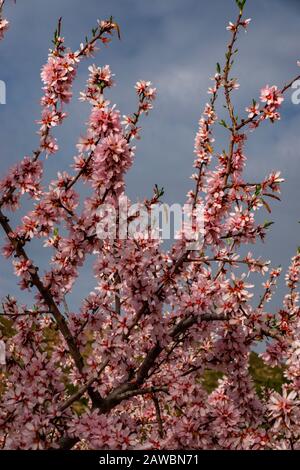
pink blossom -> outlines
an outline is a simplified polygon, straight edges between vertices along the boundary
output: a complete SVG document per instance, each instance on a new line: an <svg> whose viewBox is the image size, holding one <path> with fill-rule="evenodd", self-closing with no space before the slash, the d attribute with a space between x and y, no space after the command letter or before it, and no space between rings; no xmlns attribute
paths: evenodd
<svg viewBox="0 0 300 470"><path fill-rule="evenodd" d="M5 19L0 19L0 40L3 39L5 32L8 30L9 26L9 22Z"/></svg>

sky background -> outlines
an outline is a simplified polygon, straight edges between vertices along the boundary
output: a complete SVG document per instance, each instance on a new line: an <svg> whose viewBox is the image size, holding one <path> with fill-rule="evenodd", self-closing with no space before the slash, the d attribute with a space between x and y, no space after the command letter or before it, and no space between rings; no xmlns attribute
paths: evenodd
<svg viewBox="0 0 300 470"><path fill-rule="evenodd" d="M184 202L186 193L191 187L194 136L202 109L208 99L207 90L217 62L224 63L224 53L229 34L226 30L227 22L236 18L237 10L234 0L54 0L17 0L17 5L8 2L4 15L11 21L11 27L0 47L0 77L7 85L7 104L0 106L0 137L1 143L0 174L4 175L12 164L37 147L36 122L40 114L39 100L41 95L40 68L45 63L58 18L63 16L63 32L66 44L75 50L99 19L104 19L112 15L121 27L122 41L114 39L108 48L103 47L93 60L81 62L74 90L74 98L68 109L69 117L57 133L60 149L56 156L47 160L46 166L49 177L55 177L57 171L69 168L76 151L75 147L79 135L84 133L89 108L77 99L86 82L89 62L99 65L110 64L117 84L109 93L109 98L125 115L136 110L135 82L140 79L151 80L159 92L153 112L143 122L142 140L138 142L135 163L127 178L129 196L135 200L151 196L154 183L165 188L164 201L169 203ZM275 222L265 243L257 246L254 253L271 260L274 267L280 264L286 269L300 242L299 179L300 157L300 105L291 104L291 93L287 93L280 122L274 125L268 123L250 136L247 147L249 181L260 180L274 169L280 169L286 181L283 187L281 203L274 201L272 216L263 213L263 217ZM300 0L247 0L246 16L252 18L248 34L240 34L239 45L240 54L234 73L242 87L234 94L236 110L241 117L252 98L258 97L260 88L267 84L280 86L300 73L295 61L300 60ZM13 294L27 302L31 297L25 293L19 294L9 262L1 259L0 276L0 296ZM88 264L70 302L75 311L81 299L88 294L91 284ZM29 255L47 268L47 252L33 243ZM273 303L277 308L285 291L283 281ZM219 129L217 147L222 150L224 143L224 133Z"/></svg>

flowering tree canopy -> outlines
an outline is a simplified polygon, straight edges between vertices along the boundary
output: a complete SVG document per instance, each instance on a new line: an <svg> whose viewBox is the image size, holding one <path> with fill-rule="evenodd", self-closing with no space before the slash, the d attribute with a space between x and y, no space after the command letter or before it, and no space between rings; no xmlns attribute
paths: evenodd
<svg viewBox="0 0 300 470"><path fill-rule="evenodd" d="M1 253L12 262L21 288L32 292L32 305L21 305L11 295L3 299L0 320L1 359L0 364L0 448L6 449L300 449L300 313L297 290L300 270L300 253L295 255L286 276L287 293L279 310L270 312L268 306L281 270L272 269L266 261L242 253L246 246L266 237L270 223L257 223L255 215L261 209L270 211L269 200L279 199L281 176L276 170L259 181L248 182L243 178L246 164L245 143L258 127L279 120L284 94L298 77L281 87L267 85L261 90L259 99L247 105L245 117L237 117L232 97L239 84L231 76L239 33L246 30L251 20L244 17L245 0L236 0L238 8L237 19L228 26L229 41L223 66L218 64L196 137L193 186L186 198L193 212L203 206L204 230L201 246L192 248L186 235L178 238L169 250L163 250L160 239L140 236L99 239L96 229L102 218L100 209L104 204L116 209L126 190L124 179L134 160L134 139L139 138L141 117L151 111L156 92L149 81L140 81L136 83L137 110L122 118L119 111L106 99L105 92L114 82L110 66L91 65L86 87L79 98L90 105L90 114L84 136L80 138L71 171L59 173L47 188L43 185L44 168L59 150L53 131L67 119L66 108L72 97L72 86L81 62L121 33L113 18L98 22L90 37L74 52L66 46L59 20L48 59L41 72L43 87L39 125L39 146L31 155L27 155L0 180L0 225L7 239ZM267 388L258 396L249 371L249 355L258 342L266 345L262 358L269 366L284 365L285 382L280 393ZM94 259L95 289L84 298L76 311L70 312L66 301L88 256ZM49 270L40 273L38 260L29 258L27 248L33 240L39 240L49 253ZM220 154L214 148L214 127L223 125L228 135L228 147ZM265 276L261 299L256 305L248 275L255 272ZM25 196L32 199L32 208L14 227L10 220L10 212L19 208ZM204 389L202 377L207 368L221 372L222 376L212 393ZM156 187L152 199L144 201L148 209L159 204L163 192ZM9 22L2 17L3 0L0 4L0 38L5 35ZM218 100L223 94L226 109L217 109ZM87 186L84 195L77 187L81 182ZM127 220L129 226L138 218L136 213Z"/></svg>

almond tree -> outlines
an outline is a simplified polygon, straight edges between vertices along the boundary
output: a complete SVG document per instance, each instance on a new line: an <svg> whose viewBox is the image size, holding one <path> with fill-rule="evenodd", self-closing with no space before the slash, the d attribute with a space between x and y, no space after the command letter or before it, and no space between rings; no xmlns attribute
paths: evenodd
<svg viewBox="0 0 300 470"><path fill-rule="evenodd" d="M136 82L137 110L123 118L105 97L105 91L113 85L113 75L109 67L90 66L86 89L81 94L81 100L88 102L91 109L84 137L80 138L71 171L60 173L47 189L42 185L44 172L59 150L53 131L67 118L66 108L72 97L72 86L81 61L95 53L99 45L108 43L120 30L113 18L98 22L90 37L74 52L64 44L61 19L55 32L51 51L41 73L43 88L38 149L25 157L0 181L0 225L7 239L1 253L13 263L21 288L32 292L32 305L21 305L11 295L3 299L0 320L1 349L6 348L6 365L1 365L0 406L0 446L4 449L284 449L299 449L300 347L300 314L297 291L300 267L300 253L295 255L286 276L287 292L280 311L269 312L267 304L271 298L281 269L271 269L270 263L251 255L241 256L241 248L265 238L270 223L258 224L254 218L258 210L270 210L269 201L280 197L280 172L273 172L260 181L248 182L243 177L246 163L245 144L257 127L280 119L280 109L285 93L300 76L281 87L267 85L246 109L247 114L241 119L236 114L232 97L239 83L231 77L238 35L248 27L250 20L244 17L245 0L236 0L238 11L236 20L227 27L230 37L223 66L218 63L208 101L200 119L195 144L193 187L186 197L193 216L199 205L204 208L205 229L201 249L191 248L188 237L182 235L167 252L157 238L140 236L99 240L97 229L102 217L100 208L108 205L118 211L119 200L125 195L125 175L133 164L135 149L132 142L140 135L140 119L152 109L156 91L148 81ZM285 364L285 382L280 393L267 389L258 397L249 370L249 352L260 342L267 344L262 357L271 366ZM67 301L88 255L94 258L95 288L82 301L75 312L69 312ZM28 247L33 239L40 241L49 253L49 271L40 273L38 260L28 258ZM253 286L247 280L253 271L267 277L258 306L252 299ZM228 134L228 147L221 153L214 149L213 132L216 125L224 126ZM10 220L10 213L20 207L25 196L32 198L32 209L14 227ZM208 394L203 384L203 373L209 368L223 373L215 390ZM163 192L155 187L152 199L144 201L148 210L158 205ZM217 117L217 100L224 93L227 115ZM0 4L0 34L2 38L9 24L2 16L3 0ZM79 188L84 182L90 194L84 198ZM129 226L139 217L137 212L127 220ZM193 223L190 232L197 231Z"/></svg>

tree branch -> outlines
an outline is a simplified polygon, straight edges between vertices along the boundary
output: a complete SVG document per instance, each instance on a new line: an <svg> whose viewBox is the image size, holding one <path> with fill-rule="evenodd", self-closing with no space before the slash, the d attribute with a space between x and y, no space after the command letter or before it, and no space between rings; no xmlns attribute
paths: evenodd
<svg viewBox="0 0 300 470"><path fill-rule="evenodd" d="M91 386L94 382L98 380L101 374L109 363L109 359L106 359L102 364L97 374L89 379L85 385L83 386L67 400L62 404L59 407L59 411L63 412L64 411L71 406L74 402L78 401Z"/></svg>
<svg viewBox="0 0 300 470"><path fill-rule="evenodd" d="M162 439L164 437L163 422L162 420L160 407L158 398L157 397L155 394L153 394L152 399L154 403L156 415L158 426L159 434Z"/></svg>

